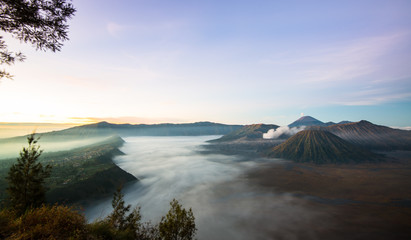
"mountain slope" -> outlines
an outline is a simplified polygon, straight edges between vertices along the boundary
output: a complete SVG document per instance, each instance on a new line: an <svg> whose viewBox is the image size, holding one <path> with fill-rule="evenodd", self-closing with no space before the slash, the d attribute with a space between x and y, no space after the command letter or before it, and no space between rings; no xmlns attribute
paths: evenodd
<svg viewBox="0 0 411 240"><path fill-rule="evenodd" d="M39 134L43 141L64 141L81 138L81 139L106 137L115 135L124 136L190 136L213 135L222 135L227 134L242 127L242 125L230 125L208 122L202 122L179 124L172 124L168 123L162 124L138 124L134 125L130 124L114 124L106 122L97 123L79 126L63 130L44 133ZM18 137L4 139L0 139L0 144L8 142L26 142L26 136L22 136Z"/></svg>
<svg viewBox="0 0 411 240"><path fill-rule="evenodd" d="M241 125L230 125L208 122L201 122L182 124L154 124L150 125L146 124L139 124L135 125L129 124L113 124L105 122L101 122L95 124L85 125L61 131L60 134L106 134L117 134L121 136L188 136L211 135L223 135L242 127Z"/></svg>
<svg viewBox="0 0 411 240"><path fill-rule="evenodd" d="M320 164L331 163L367 162L380 159L378 155L362 149L353 145L329 132L317 130L306 130L300 132L293 136L283 143L273 148L268 152L268 156L289 159L298 162L308 162Z"/></svg>
<svg viewBox="0 0 411 240"><path fill-rule="evenodd" d="M411 131L401 130L397 129L393 129L385 126L376 125L367 121L363 120L358 122L342 124L338 124L326 127L313 127L312 129L324 130L332 133L351 143L367 148L377 150L411 150Z"/></svg>
<svg viewBox="0 0 411 240"><path fill-rule="evenodd" d="M306 126L323 126L326 124L321 121L318 120L310 116L303 116L292 123L288 125L291 129L291 127Z"/></svg>
<svg viewBox="0 0 411 240"><path fill-rule="evenodd" d="M271 124L253 124L251 125L247 125L232 132L225 135L218 139L212 140L209 142L221 142L239 140L263 139L263 133L266 133L268 130L273 129L277 129L279 126Z"/></svg>

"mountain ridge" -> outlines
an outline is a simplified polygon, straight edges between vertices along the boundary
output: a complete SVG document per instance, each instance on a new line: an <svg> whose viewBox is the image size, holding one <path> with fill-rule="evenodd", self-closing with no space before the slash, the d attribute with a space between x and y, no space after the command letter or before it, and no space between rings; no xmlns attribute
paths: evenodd
<svg viewBox="0 0 411 240"><path fill-rule="evenodd" d="M362 121L341 124L337 124L329 126L323 127L325 126L310 127L310 129L317 130L321 130L330 132L339 137L353 144L364 147L369 149L380 150L411 150L411 131L390 128L390 127L379 125L377 125L365 120L360 120Z"/></svg>
<svg viewBox="0 0 411 240"><path fill-rule="evenodd" d="M352 163L367 162L381 160L381 157L364 149L360 148L329 132L318 130L304 130L291 137L283 143L269 150L266 154L270 157L275 157L288 159L297 162L305 162L318 164L335 163Z"/></svg>

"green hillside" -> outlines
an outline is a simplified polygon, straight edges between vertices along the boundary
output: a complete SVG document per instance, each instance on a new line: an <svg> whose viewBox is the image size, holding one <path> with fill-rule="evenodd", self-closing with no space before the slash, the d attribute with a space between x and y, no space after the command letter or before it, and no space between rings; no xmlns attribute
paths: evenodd
<svg viewBox="0 0 411 240"><path fill-rule="evenodd" d="M367 162L381 160L382 157L368 151L355 146L329 132L317 130L306 130L298 133L283 143L269 150L267 154L270 157L284 158L298 162L307 162L319 164L330 163L349 163L353 162L357 163L362 162Z"/></svg>
<svg viewBox="0 0 411 240"><path fill-rule="evenodd" d="M113 163L112 158L119 155L124 154L117 149L124 143L123 139L116 137L112 137L97 143L68 151L52 152L45 152L41 155L40 160L43 164L50 164L53 166L50 178L46 179L46 184L49 190L46 194L48 202L60 202L71 203L86 199L107 195L111 195L119 185L122 185L130 181L137 180L134 176L121 169ZM6 198L5 190L7 186L6 177L11 165L17 161L14 157L10 159L4 159L0 161L0 200ZM41 139L39 143L41 147Z"/></svg>

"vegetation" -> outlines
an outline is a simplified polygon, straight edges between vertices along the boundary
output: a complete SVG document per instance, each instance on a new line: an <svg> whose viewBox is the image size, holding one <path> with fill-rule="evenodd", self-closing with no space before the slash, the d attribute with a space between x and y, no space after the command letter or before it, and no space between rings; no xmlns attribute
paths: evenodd
<svg viewBox="0 0 411 240"><path fill-rule="evenodd" d="M42 153L33 132L28 138L29 147L23 148L17 163L10 168L8 179L9 183L10 205L0 210L0 239L7 239L122 239L156 239L161 240L176 239L193 239L196 231L192 209L186 210L175 199L170 203L171 208L167 215L163 217L159 225L153 225L149 222L141 223L140 208L136 207L129 213L131 206L125 204L120 188L115 192L112 203L113 212L104 219L87 224L84 216L76 211L71 207L60 205L49 206L44 204L44 179L50 176L51 168L49 164L43 169L42 164L37 162Z"/></svg>
<svg viewBox="0 0 411 240"><path fill-rule="evenodd" d="M68 40L68 26L66 22L74 15L75 10L72 4L66 2L66 0L0 0L0 30L10 34L16 38L23 42L32 44L38 50L43 50L60 51L62 46L62 42ZM5 64L10 65L15 63L15 61L23 61L26 57L20 52L12 52L7 49L7 46L1 35L0 38L0 64ZM5 78L12 78L12 75L4 70L0 70L0 79Z"/></svg>
<svg viewBox="0 0 411 240"><path fill-rule="evenodd" d="M171 207L166 217L163 217L159 225L155 225L148 222L142 222L139 207L135 208L129 213L131 205L125 205L120 189L115 194L113 200L113 212L105 218L88 224L84 216L71 207L60 205L46 206L46 205L26 211L23 215L19 216L12 210L7 208L0 210L0 239L81 239L104 240L108 239L123 240L133 239L144 240L189 240L194 238L196 230L193 214L191 210L187 211L175 200L170 203Z"/></svg>
<svg viewBox="0 0 411 240"><path fill-rule="evenodd" d="M160 224L159 222L159 227L160 235L162 239L169 240L187 240L191 239L195 236L196 228L195 223L195 219L193 214L191 208L187 211L179 204L177 200L173 199L170 204L171 208L165 217L162 217Z"/></svg>
<svg viewBox="0 0 411 240"><path fill-rule="evenodd" d="M87 146L67 151L44 153L39 157L39 161L43 164L50 164L53 168L50 177L45 180L46 186L49 190L46 194L46 198L49 203L73 203L90 198L112 195L118 186L137 179L135 177L121 169L112 162L112 157L123 154L118 148L125 142L120 137L112 137L103 141ZM5 178L11 166L15 161L15 159L4 159L0 161L0 200L6 198L5 191L8 184Z"/></svg>
<svg viewBox="0 0 411 240"><path fill-rule="evenodd" d="M43 152L37 144L38 140L33 132L27 139L28 141L28 147L23 147L23 149L20 153L20 157L17 159L17 163L12 165L9 171L7 178L9 186L7 190L11 207L15 209L18 213L22 213L30 208L39 206L45 202L45 194L46 190L44 185L45 179L50 176L51 168L50 164L43 167L42 163L38 163L38 159Z"/></svg>

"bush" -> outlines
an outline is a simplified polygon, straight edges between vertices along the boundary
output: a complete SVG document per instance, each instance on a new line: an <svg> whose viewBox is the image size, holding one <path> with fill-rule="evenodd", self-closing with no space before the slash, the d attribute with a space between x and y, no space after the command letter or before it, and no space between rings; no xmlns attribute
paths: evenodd
<svg viewBox="0 0 411 240"><path fill-rule="evenodd" d="M84 216L75 211L70 207L58 205L50 206L44 206L29 210L20 217L15 220L14 222L17 231L11 236L11 239L85 239L86 235L86 222Z"/></svg>
<svg viewBox="0 0 411 240"><path fill-rule="evenodd" d="M15 211L8 209L2 209L0 212L0 239L5 239L15 232L16 230L15 220L17 217Z"/></svg>

